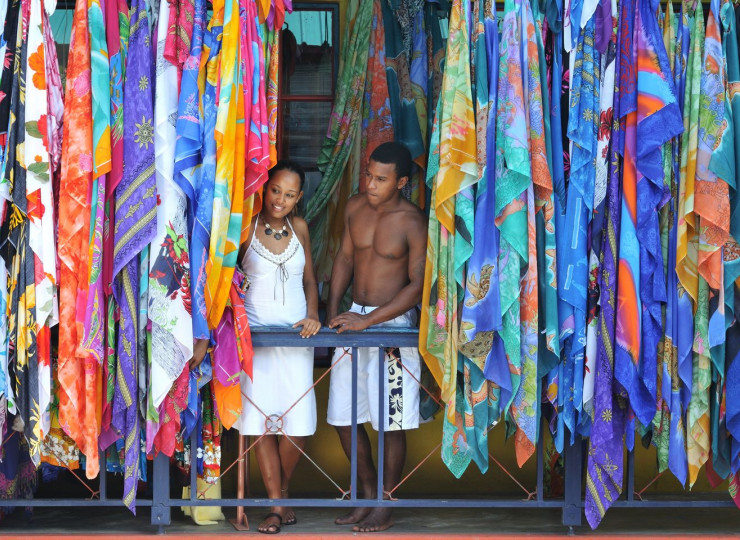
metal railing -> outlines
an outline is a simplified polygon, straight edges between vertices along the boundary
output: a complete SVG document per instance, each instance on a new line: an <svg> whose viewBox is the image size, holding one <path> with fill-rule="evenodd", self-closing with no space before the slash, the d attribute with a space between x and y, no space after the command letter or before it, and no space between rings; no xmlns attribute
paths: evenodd
<svg viewBox="0 0 740 540"><path fill-rule="evenodd" d="M377 437L377 497L369 499L357 497L357 401L353 398L351 436L350 486L341 498L301 498L279 499L241 497L205 499L197 497L195 469L191 467L190 499L171 499L159 487L169 486L169 466L167 456L157 456L154 466L154 492L152 508L152 524L162 527L170 523L170 507L175 506L217 506L237 508L237 518L234 523L237 528L243 528L243 507L291 506L296 507L330 507L350 509L358 507L425 508L446 507L469 508L562 508L562 523L570 528L581 524L581 456L580 443L565 453L565 497L560 499L545 500L543 490L544 449L541 436L537 449L537 484L532 494L522 487L528 496L526 500L519 498L402 498L384 498L383 476L385 457L384 448L385 426L383 421L379 422ZM323 327L317 335L303 340L294 329L273 327L256 327L251 329L253 347L306 347L352 347L352 395L357 396L357 347L377 348L379 357L378 396L384 396L385 348L418 347L418 330L407 328L373 328L360 332L346 332L341 334ZM378 399L379 418L385 418L384 400ZM241 443L237 460L245 460L246 451ZM245 470L240 462L239 474L242 478ZM519 482L506 471L520 486Z"/></svg>
<svg viewBox="0 0 740 540"><path fill-rule="evenodd" d="M193 433L191 440L190 498L173 498L170 494L170 458L160 453L154 459L150 480L151 498L137 497L136 506L151 507L151 524L158 527L161 533L171 522L171 507L212 506L237 508L237 519L231 522L238 528L245 528L244 507L266 507L273 506L353 508L358 507L425 508L561 508L562 524L571 530L582 523L585 455L581 438L577 436L573 445L566 445L564 452L564 494L562 498L544 499L544 435L539 437L536 454L536 487L530 492L490 454L491 459L524 491L526 498L384 498L383 476L385 459L384 450L385 422L379 422L377 449L377 468L378 482L376 499L358 498L357 443L357 401L353 398L351 432L350 487L341 497L273 499L262 497L200 498L197 489L197 468L195 464L197 433ZM418 331L414 329L384 328L338 334L333 330L323 327L317 335L303 340L293 328L255 327L252 331L252 342L254 347L352 347L352 395L357 396L358 373L357 347L378 348L380 371L385 367L385 348L416 347L418 343ZM659 508L682 507L730 507L735 504L728 498L723 500L692 496L688 498L663 497L646 500L642 495L657 477L640 491L635 490L634 451L627 454L626 485L622 496L613 507L644 507ZM108 498L106 485L105 457L101 455L101 462L98 492L87 486L93 495L89 499L59 498L0 500L0 506L41 507L109 507L122 505L120 498ZM245 448L244 437L240 437L239 454L236 461L223 470L222 476L237 463L239 477L244 478L249 447ZM382 370L378 379L380 397L384 395ZM379 418L384 419L384 401L379 398ZM420 462L401 483L419 468Z"/></svg>

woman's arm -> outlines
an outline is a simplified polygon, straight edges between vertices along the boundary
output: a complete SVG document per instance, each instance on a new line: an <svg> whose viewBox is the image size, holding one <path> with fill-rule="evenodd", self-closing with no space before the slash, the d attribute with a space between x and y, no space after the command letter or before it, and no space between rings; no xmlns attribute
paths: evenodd
<svg viewBox="0 0 740 540"><path fill-rule="evenodd" d="M317 333L321 326L318 315L318 292L317 283L313 266L310 242L310 236L306 222L302 218L296 217L293 220L294 229L297 237L303 247L305 255L305 263L303 275L303 282L304 292L306 300L307 310L305 319L297 322L294 327L302 326L301 337L308 337Z"/></svg>

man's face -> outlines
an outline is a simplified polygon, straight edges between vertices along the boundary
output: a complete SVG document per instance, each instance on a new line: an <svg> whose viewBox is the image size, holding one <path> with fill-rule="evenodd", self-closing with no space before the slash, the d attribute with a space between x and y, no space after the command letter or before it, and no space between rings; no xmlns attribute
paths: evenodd
<svg viewBox="0 0 740 540"><path fill-rule="evenodd" d="M393 199L408 181L407 177L398 178L395 164L386 164L370 160L366 172L366 192L369 204L375 207Z"/></svg>

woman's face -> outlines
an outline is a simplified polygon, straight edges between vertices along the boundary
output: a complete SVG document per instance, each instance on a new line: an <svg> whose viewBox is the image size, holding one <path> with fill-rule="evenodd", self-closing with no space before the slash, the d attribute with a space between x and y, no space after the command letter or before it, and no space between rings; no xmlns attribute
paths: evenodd
<svg viewBox="0 0 740 540"><path fill-rule="evenodd" d="M267 183L264 194L264 203L262 212L267 216L274 219L283 218L291 213L301 198L303 194L300 188L300 178L296 173L286 170L281 170L274 174L272 178Z"/></svg>

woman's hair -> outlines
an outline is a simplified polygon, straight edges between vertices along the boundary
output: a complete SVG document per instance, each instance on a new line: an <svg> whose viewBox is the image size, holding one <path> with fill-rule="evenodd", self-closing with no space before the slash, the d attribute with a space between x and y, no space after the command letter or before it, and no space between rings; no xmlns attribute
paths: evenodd
<svg viewBox="0 0 740 540"><path fill-rule="evenodd" d="M305 180L305 173L302 167L294 161L286 160L280 160L268 171L268 181L273 178L273 177L277 172L284 171L291 172L299 176L300 181L300 191L303 191Z"/></svg>

